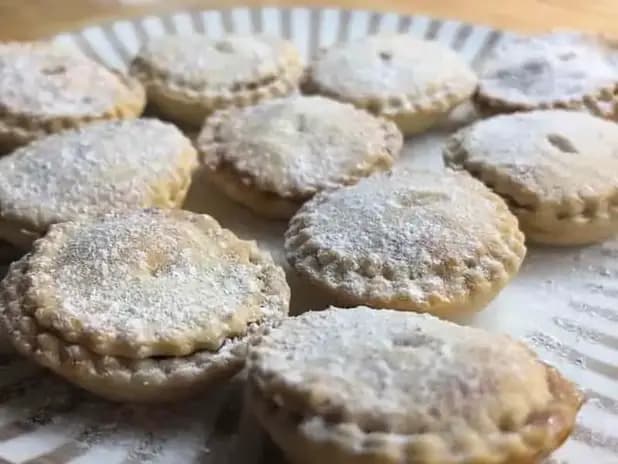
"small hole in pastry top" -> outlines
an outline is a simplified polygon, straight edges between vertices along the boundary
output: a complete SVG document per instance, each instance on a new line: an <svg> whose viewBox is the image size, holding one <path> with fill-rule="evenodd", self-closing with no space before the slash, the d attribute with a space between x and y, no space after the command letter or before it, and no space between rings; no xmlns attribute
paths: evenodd
<svg viewBox="0 0 618 464"><path fill-rule="evenodd" d="M383 50L379 52L379 57L384 61L390 61L392 58L392 52Z"/></svg>
<svg viewBox="0 0 618 464"><path fill-rule="evenodd" d="M234 52L234 47L232 43L226 40L222 40L222 41L217 42L214 47L217 50L223 53L230 53Z"/></svg>
<svg viewBox="0 0 618 464"><path fill-rule="evenodd" d="M62 74L66 72L66 67L62 65L52 66L54 67L43 68L42 70L43 74L49 75L53 75Z"/></svg>
<svg viewBox="0 0 618 464"><path fill-rule="evenodd" d="M343 411L340 409L333 409L333 410L326 412L323 414L323 418L327 423L334 424L342 422L344 418Z"/></svg>
<svg viewBox="0 0 618 464"><path fill-rule="evenodd" d="M412 334L398 336L392 339L392 346L415 348L428 345L433 341L425 335L417 333L410 333Z"/></svg>
<svg viewBox="0 0 618 464"><path fill-rule="evenodd" d="M576 57L576 54L572 51L568 52L566 52L561 54L558 56L560 60L564 61L568 61Z"/></svg>
<svg viewBox="0 0 618 464"><path fill-rule="evenodd" d="M368 103L367 110L370 112L375 114L379 114L381 112L382 108L382 103L378 100L372 100Z"/></svg>
<svg viewBox="0 0 618 464"><path fill-rule="evenodd" d="M597 213L599 205L596 204L592 202L587 202L585 205L583 210L581 214L586 217L591 218L593 218Z"/></svg>
<svg viewBox="0 0 618 464"><path fill-rule="evenodd" d="M531 59L524 63L523 70L529 73L534 74L541 74L548 65L547 61L542 59Z"/></svg>
<svg viewBox="0 0 618 464"><path fill-rule="evenodd" d="M559 220L563 220L567 219L571 216L568 211L558 211L556 215L556 218Z"/></svg>
<svg viewBox="0 0 618 464"><path fill-rule="evenodd" d="M308 125L307 119L305 115L301 114L299 114L296 118L296 128L298 132L302 133L307 131Z"/></svg>
<svg viewBox="0 0 618 464"><path fill-rule="evenodd" d="M389 105L394 108L398 108L402 106L403 103L402 102L401 98L397 97L390 97L388 101Z"/></svg>
<svg viewBox="0 0 618 464"><path fill-rule="evenodd" d="M549 134L547 137L548 142L553 146L559 150L565 153L576 153L578 152L572 142L565 137L561 135L557 134Z"/></svg>
<svg viewBox="0 0 618 464"><path fill-rule="evenodd" d="M510 432L516 430L517 426L517 425L511 416L505 415L500 419L499 426L500 430L504 432Z"/></svg>

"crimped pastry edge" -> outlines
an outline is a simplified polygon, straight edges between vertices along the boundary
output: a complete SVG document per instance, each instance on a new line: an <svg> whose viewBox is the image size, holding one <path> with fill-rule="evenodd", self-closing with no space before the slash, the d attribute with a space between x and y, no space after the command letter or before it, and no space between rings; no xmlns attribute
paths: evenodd
<svg viewBox="0 0 618 464"><path fill-rule="evenodd" d="M137 118L142 114L146 103L145 89L138 80L112 70L111 72L125 83L131 94L131 98L119 101L112 107L103 113L84 116L79 118L75 117L65 117L41 118L31 114L8 113L0 111L0 154L7 154L13 150L30 142L48 135L70 129L74 129L87 124L98 121Z"/></svg>
<svg viewBox="0 0 618 464"><path fill-rule="evenodd" d="M209 177L215 179L215 183L230 197L258 213L269 217L286 219L293 215L301 204L319 191L316 187L307 186L303 189L290 189L278 192L260 185L258 179L251 173L237 169L234 163L226 162L226 142L222 140L217 140L218 129L225 121L234 118L235 114L243 109L233 108L216 111L206 122L196 141L196 146L200 155L200 162ZM375 172L388 169L394 160L398 158L403 145L402 135L394 123L384 118L370 115L379 121L383 139L383 148L381 153L370 163L363 164L354 175L345 175L332 182L341 185L353 185L361 179ZM341 103L358 111L362 111L348 103ZM258 201L254 201L257 195Z"/></svg>
<svg viewBox="0 0 618 464"><path fill-rule="evenodd" d="M332 464L349 464L359 461L365 464L397 464L403 462L412 462L420 464L462 464L472 462L480 464L538 464L568 438L575 424L575 417L584 400L582 394L554 368L546 366L548 383L554 400L544 410L531 413L524 427L517 430L504 430L499 427L501 433L483 450L471 446L463 451L457 443L449 443L447 438L435 433L400 434L386 430L363 430L358 424L351 422L336 422L329 418L306 411L288 409L276 390L266 392L264 385L269 379L261 381L250 365L247 390L251 408L271 437L291 460L294 464L312 464L318 462L328 462ZM466 443L478 443L491 437L483 435L478 440ZM277 388L291 388L284 384ZM311 434L307 430L307 426L311 426Z"/></svg>
<svg viewBox="0 0 618 464"><path fill-rule="evenodd" d="M162 179L148 187L147 195L150 200L141 205L136 205L133 207L152 207L170 209L180 208L183 204L186 197L192 181L192 177L198 166L197 153L190 141L186 139L186 144L180 156L180 161L176 167L176 171L166 179ZM50 226L57 222L52 217L44 215L38 215L35 209L13 209L6 201L0 198L0 238L5 240L23 249L29 249L35 240L41 237L46 233ZM74 220L74 217L65 217L65 221ZM102 214L99 210L95 215Z"/></svg>
<svg viewBox="0 0 618 464"><path fill-rule="evenodd" d="M573 98L557 99L552 101L535 103L519 102L506 99L483 92L482 79L478 88L474 95L473 100L477 108L482 115L489 116L504 113L509 113L521 111L529 111L549 109L562 109L586 112L609 120L618 121L618 81L614 85L598 89L596 93L582 96L581 98Z"/></svg>
<svg viewBox="0 0 618 464"><path fill-rule="evenodd" d="M456 106L470 98L475 92L478 84L478 80L475 75L473 70L469 69L471 79L462 79L455 81L449 89L442 89L431 94L420 98L416 95L404 94L397 96L392 96L386 99L380 98L367 99L363 98L353 98L348 95L344 96L322 85L315 77L313 71L314 65L329 49L321 49L305 72L301 86L304 92L310 94L320 94L341 101L350 103L375 115L383 117L395 122L404 135L412 135L423 131L433 126L446 117Z"/></svg>
<svg viewBox="0 0 618 464"><path fill-rule="evenodd" d="M57 305L55 292L47 285L42 288L25 288L22 297L28 308L36 308L36 313L28 314L34 318L38 326L43 330L57 334L64 342L83 346L95 354L117 356L129 359L140 359L157 356L183 356L204 349L207 342L196 340L195 334L174 343L167 339L161 348L156 342L150 345L143 343L138 344L115 333L108 328L102 334L101 329L84 327L79 324L77 328L68 320L49 316L54 314ZM269 253L258 249L255 242L240 239L230 231L221 227L215 219L207 215L181 210L162 209L154 211L167 216L190 222L201 228L217 230L226 241L226 247L232 242L241 247L250 255L249 260L257 269L261 285L259 293L266 297L262 304L268 307L260 306L260 316L264 319L268 318L267 312L277 315L286 315L289 309L290 292L283 269L276 265ZM64 241L67 234L71 234L80 227L80 222L67 222L53 225L44 238L35 241L32 252L28 255L28 267L36 272L48 262L48 257L55 252ZM53 284L54 280L53 274L39 274L37 280ZM255 321L246 321L247 326Z"/></svg>
<svg viewBox="0 0 618 464"><path fill-rule="evenodd" d="M320 255L328 255L328 250L311 243L311 233L306 230L310 228L311 208L314 203L327 201L332 192L322 192L304 205L290 221L285 234L285 252L287 260L297 273L317 287L327 292L345 306L366 305L377 308L388 308L426 312L445 317L456 317L480 310L499 293L499 292L517 273L525 255L524 234L519 230L517 218L511 214L503 200L488 189L484 193L497 207L501 224L495 228L500 233L504 251L503 257L499 257L488 254L473 264L466 264L467 269L461 269L461 274L475 269L474 278L466 278L464 287L455 292L446 294L436 291L423 295L422 299L399 298L395 292L393 282L401 282L401 279L394 279L382 272L375 275L364 274L358 258L349 258L356 263L356 269L348 271L366 282L361 293L350 291L348 283L350 279L327 280L323 277L325 268L341 260L327 259L323 264ZM486 274L496 274L492 280L482 277ZM403 283L419 281L416 279L409 279Z"/></svg>
<svg viewBox="0 0 618 464"><path fill-rule="evenodd" d="M134 360L98 355L79 345L66 343L54 333L41 330L34 318L22 314L23 287L27 285L27 257L12 264L8 274L0 287L0 303L3 307L0 317L16 350L21 354L35 361L81 387L106 398L117 401L153 402L180 399L217 381L231 376L242 368L243 361L239 351L244 350L245 337L228 341L216 352L199 351L187 357Z"/></svg>
<svg viewBox="0 0 618 464"><path fill-rule="evenodd" d="M524 234L529 241L544 244L567 246L587 244L602 241L618 233L618 186L613 195L599 202L578 194L570 196L565 195L561 203L557 205L552 202L543 202L542 198L535 198L535 203L531 204L524 186L501 173L499 168L481 160L472 167L467 162L469 154L463 145L463 138L469 129L465 128L448 137L443 149L443 158L446 165L453 169L466 171L504 199L511 210L518 218ZM575 208L575 204L584 204L582 211Z"/></svg>
<svg viewBox="0 0 618 464"><path fill-rule="evenodd" d="M134 359L98 354L79 344L66 342L55 332L42 328L34 317L24 314L24 296L29 281L27 274L30 254L12 264L6 277L0 285L0 321L7 330L11 343L18 352L81 387L103 397L115 401L148 402L170 401L185 398L235 374L243 368L248 342L255 336L259 335L264 328L273 323L274 319L254 322L248 325L246 333L238 337L226 339L216 353L202 349L186 356L155 357L142 359Z"/></svg>
<svg viewBox="0 0 618 464"><path fill-rule="evenodd" d="M190 127L200 127L207 116L219 109L230 107L245 107L269 99L288 95L297 90L299 82L304 71L304 66L299 56L288 50L279 72L270 76L258 76L252 81L240 83L240 89L223 92L192 87L182 82L178 82L160 73L147 62L138 56L131 64L129 72L144 85L148 98L148 104L160 115ZM268 79L265 83L260 82Z"/></svg>

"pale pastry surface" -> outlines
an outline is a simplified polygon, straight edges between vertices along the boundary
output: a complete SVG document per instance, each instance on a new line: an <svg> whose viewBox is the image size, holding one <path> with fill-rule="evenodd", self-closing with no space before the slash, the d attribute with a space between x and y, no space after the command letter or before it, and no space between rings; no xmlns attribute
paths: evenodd
<svg viewBox="0 0 618 464"><path fill-rule="evenodd" d="M249 325L287 312L289 292L282 270L274 265L269 255L258 250L255 243L240 240L210 217L178 210L150 210L111 213L100 218L54 225L44 239L37 241L29 261L29 286L25 298L28 307L36 309L33 315L38 325L60 335L63 340L79 344L98 354L140 358L156 356L184 356L201 349L215 351L227 339L245 334Z"/></svg>
<svg viewBox="0 0 618 464"><path fill-rule="evenodd" d="M288 418L289 438L308 447L294 452L284 438L277 442L293 456L332 456L335 463L354 462L352 456L363 456L367 463L417 462L422 463L532 463L559 445L569 432L582 401L581 395L575 387L538 359L525 345L506 336L443 321L432 316L359 307L351 309L332 308L288 319L267 333L249 350L249 381L264 426L276 428Z"/></svg>
<svg viewBox="0 0 618 464"><path fill-rule="evenodd" d="M69 127L85 120L108 119L139 115L144 105L144 92L137 81L113 72L80 53L55 44L44 42L19 43L15 42L0 44L0 118L5 126L2 131L15 131L14 137L26 137L21 131L31 131L33 127L43 124L58 122L58 129L64 125ZM44 126L46 132L55 131L53 127Z"/></svg>
<svg viewBox="0 0 618 464"><path fill-rule="evenodd" d="M0 105L3 113L24 118L43 119L68 118L80 119L84 118L97 119L115 111L115 107L127 104L138 107L140 113L144 103L143 91L136 82L112 72L79 52L55 44L43 42L27 43L10 43L0 44Z"/></svg>
<svg viewBox="0 0 618 464"><path fill-rule="evenodd" d="M344 302L444 313L463 311L478 298L496 293L517 271L525 253L523 238L515 218L502 200L483 185L465 173L403 170L395 173L377 174L353 186L319 194L307 202L292 219L286 234L285 248L288 260L301 275L341 296Z"/></svg>
<svg viewBox="0 0 618 464"><path fill-rule="evenodd" d="M377 114L393 114L404 112L443 110L458 103L471 95L476 87L477 78L465 62L455 52L434 42L419 40L404 34L398 35L377 35L334 46L324 51L315 59L310 68L309 85L319 91L370 109Z"/></svg>
<svg viewBox="0 0 618 464"><path fill-rule="evenodd" d="M548 110L497 116L476 123L452 136L446 145L445 160L449 165L466 169L507 199L515 211L524 209L541 213L548 210L565 217L618 215L618 124L584 113L560 110Z"/></svg>
<svg viewBox="0 0 618 464"><path fill-rule="evenodd" d="M69 220L83 214L99 214L110 210L156 206L167 207L178 206L190 182L192 171L197 167L197 155L189 140L175 126L153 119L137 119L97 123L45 137L17 150L10 155L0 159L0 214L4 220L17 222L36 232L44 232L50 224Z"/></svg>
<svg viewBox="0 0 618 464"><path fill-rule="evenodd" d="M505 40L485 63L481 72L478 95L481 102L499 110L501 106L512 110L557 107L574 107L591 110L594 114L608 111L607 116L618 116L614 94L618 81L618 46L599 37L578 33L560 32L530 37L513 37ZM602 107L605 100L607 108Z"/></svg>
<svg viewBox="0 0 618 464"><path fill-rule="evenodd" d="M296 50L290 42L277 38L266 36L252 36L230 35L220 39L213 39L201 34L188 36L168 36L151 40L144 45L134 63L134 69L138 74L142 68L153 76L199 91L223 94L245 90L247 85L258 87L265 84L269 79L277 79L287 72L289 66L300 67L300 59Z"/></svg>
<svg viewBox="0 0 618 464"><path fill-rule="evenodd" d="M319 96L292 96L286 98L267 101L252 107L219 112L209 118L197 142L205 167L212 172L221 169L232 170L238 183L248 183L256 189L283 197L304 200L319 191L355 183L361 178L374 172L388 169L399 154L403 143L401 135L393 123L371 115L350 105Z"/></svg>

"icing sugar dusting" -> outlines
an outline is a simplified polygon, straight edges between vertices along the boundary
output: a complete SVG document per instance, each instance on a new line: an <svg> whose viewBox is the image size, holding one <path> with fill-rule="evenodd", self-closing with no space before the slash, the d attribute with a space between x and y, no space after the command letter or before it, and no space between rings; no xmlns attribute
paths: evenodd
<svg viewBox="0 0 618 464"><path fill-rule="evenodd" d="M71 117L96 116L105 113L117 105L119 101L133 99L132 92L120 78L99 64L77 51L66 49L54 44L41 42L24 44L12 43L0 44L0 107L13 114L30 115L34 117Z"/></svg>
<svg viewBox="0 0 618 464"><path fill-rule="evenodd" d="M232 35L216 40L203 35L192 35L179 37L167 36L147 42L138 55L137 60L152 66L157 73L198 89L227 90L235 83L253 82L262 78L270 76L277 77L285 61L286 54L297 56L292 45L281 39L263 36L240 36Z"/></svg>
<svg viewBox="0 0 618 464"><path fill-rule="evenodd" d="M481 184L465 175L454 173L436 173L403 170L395 174L377 175L362 181L355 186L336 191L309 204L305 210L308 214L307 227L311 234L311 240L321 249L331 251L343 257L348 256L353 259L389 263L395 268L400 267L412 277L435 273L448 276L450 268L467 260L477 260L501 238L498 232L500 214L496 201Z"/></svg>
<svg viewBox="0 0 618 464"><path fill-rule="evenodd" d="M197 159L187 159L194 151L188 139L175 126L152 119L140 119L90 124L77 130L67 131L38 140L6 157L0 159L0 201L3 213L37 218L42 226L71 219L80 214L92 214L119 208L152 206L154 193L152 189L161 184L167 185L178 177L179 169L196 165Z"/></svg>
<svg viewBox="0 0 618 464"><path fill-rule="evenodd" d="M579 195L585 198L596 196L611 197L618 194L618 124L583 113L557 110L519 113L494 117L478 122L453 137L466 155L465 165L473 166L483 162L498 169L520 188L511 188L509 193L523 203L534 202L538 203L561 202L566 196Z"/></svg>
<svg viewBox="0 0 618 464"><path fill-rule="evenodd" d="M361 429L409 434L437 432L458 434L460 426L495 431L500 420L506 418L522 424L530 412L546 406L552 397L547 384L545 368L526 347L505 336L453 324L431 316L359 307L351 309L332 308L319 312L309 312L286 321L266 336L254 350L250 368L250 379L259 379L281 396L280 403L285 405L303 403L302 410L308 417L336 412L341 422L358 423ZM312 431L312 421L307 420L303 426ZM293 401L286 402L289 390L294 394Z"/></svg>
<svg viewBox="0 0 618 464"><path fill-rule="evenodd" d="M595 38L577 33L556 33L533 37L519 37L508 40L494 51L492 58L488 59L481 74L480 91L485 94L510 101L531 104L561 100L579 99L587 95L593 95L603 88L613 87L618 81L618 50L610 48Z"/></svg>
<svg viewBox="0 0 618 464"><path fill-rule="evenodd" d="M387 123L351 106L322 97L293 96L288 98L269 101L256 106L229 113L216 129L215 142L221 144L221 150L207 149L207 163L230 163L241 173L251 176L252 180L264 190L283 194L299 194L307 196L319 190L352 183L360 176L364 176L376 169L387 169L398 154L402 143L401 137L394 127L390 128Z"/></svg>
<svg viewBox="0 0 618 464"><path fill-rule="evenodd" d="M264 289L262 265L252 263L250 247L219 227L214 220L189 213L166 213L162 210L138 210L130 213L109 215L98 221L82 223L70 223L52 228L51 236L63 231L66 235L57 250L50 255L35 253L31 266L35 292L46 292L49 285L55 308L36 312L39 322L65 332L67 328L82 333L114 339L115 343L145 350L151 355L193 351L195 345L216 350L226 337L244 333L249 322L260 320L264 311L272 310Z"/></svg>
<svg viewBox="0 0 618 464"><path fill-rule="evenodd" d="M422 99L429 97L434 94L462 87L468 88L471 94L476 83L476 77L460 57L448 48L433 42L417 40L407 35L378 35L365 38L333 47L317 59L312 67L312 77L322 86L336 94L355 99L372 98L404 97Z"/></svg>

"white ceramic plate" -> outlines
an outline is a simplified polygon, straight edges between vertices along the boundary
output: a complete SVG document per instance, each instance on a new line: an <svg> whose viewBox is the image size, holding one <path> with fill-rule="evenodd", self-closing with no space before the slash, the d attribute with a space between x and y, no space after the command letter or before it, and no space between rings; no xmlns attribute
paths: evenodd
<svg viewBox="0 0 618 464"><path fill-rule="evenodd" d="M238 381L195 400L171 406L149 407L110 404L76 389L21 360L8 356L0 359L0 464L13 463L168 463L251 464L279 462L267 445L264 459L263 440L249 416L243 415ZM618 464L618 240L601 245L576 249L531 248L519 277L484 311L468 323L508 333L528 341L542 357L580 385L590 397L581 414L574 435L549 461L553 464ZM110 66L123 69L145 39L163 34L203 33L216 37L228 32L244 33L263 32L291 38L307 58L320 47L373 33L400 32L435 39L454 48L477 66L505 33L481 26L424 17L331 9L238 8L224 11L194 11L111 23L59 35L53 40L78 48ZM286 225L260 219L196 182L189 202L190 208L211 213L228 227L270 249L283 265L281 236ZM441 170L440 145L449 128L409 140L401 164L422 165ZM293 304L295 311L322 306L321 296L305 292L301 282L289 275L294 294Z"/></svg>

